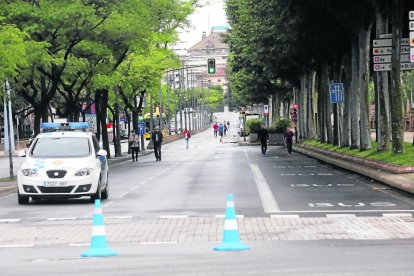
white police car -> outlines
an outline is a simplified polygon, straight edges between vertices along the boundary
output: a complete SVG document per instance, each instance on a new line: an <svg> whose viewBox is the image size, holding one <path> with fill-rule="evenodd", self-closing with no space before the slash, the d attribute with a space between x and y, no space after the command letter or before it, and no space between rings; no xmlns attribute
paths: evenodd
<svg viewBox="0 0 414 276"><path fill-rule="evenodd" d="M84 196L89 196L92 202L96 199L107 199L109 190L108 183L108 168L106 156L107 152L100 148L100 144L94 135L86 130L90 127L88 123L44 123L41 125L42 131L33 141L18 172L18 204L29 204L29 199L36 200L48 198L78 198Z"/></svg>

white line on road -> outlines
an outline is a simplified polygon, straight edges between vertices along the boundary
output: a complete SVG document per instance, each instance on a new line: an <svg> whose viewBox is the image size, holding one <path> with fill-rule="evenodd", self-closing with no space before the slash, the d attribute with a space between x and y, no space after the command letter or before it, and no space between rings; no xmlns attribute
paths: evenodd
<svg viewBox="0 0 414 276"><path fill-rule="evenodd" d="M120 199L127 195L129 193L127 192L124 193L119 196L118 195L118 199Z"/></svg>
<svg viewBox="0 0 414 276"><path fill-rule="evenodd" d="M19 219L0 219L0 223L4 223L17 222L21 221L21 218L17 218Z"/></svg>
<svg viewBox="0 0 414 276"><path fill-rule="evenodd" d="M161 219L168 219L183 218L188 218L188 215L165 215L163 216L158 217Z"/></svg>
<svg viewBox="0 0 414 276"><path fill-rule="evenodd" d="M407 213L386 213L388 214L383 214L383 217L411 217L414 215Z"/></svg>
<svg viewBox="0 0 414 276"><path fill-rule="evenodd" d="M300 218L299 215L286 215L282 214L280 215L272 215L269 217L274 218Z"/></svg>
<svg viewBox="0 0 414 276"><path fill-rule="evenodd" d="M75 243L71 244L68 244L68 246L74 247L78 247L83 246L81 247L86 246L90 246L90 244L88 243L82 243L84 244L80 243L77 244Z"/></svg>
<svg viewBox="0 0 414 276"><path fill-rule="evenodd" d="M251 164L251 162L246 150L244 150L247 159L250 165L250 168L253 174L262 203L263 208L265 213L273 213L281 211L267 182L264 177L257 165L258 164Z"/></svg>
<svg viewBox="0 0 414 276"><path fill-rule="evenodd" d="M132 216L107 216L106 219L131 219L134 217Z"/></svg>
<svg viewBox="0 0 414 276"><path fill-rule="evenodd" d="M77 218L75 217L63 217L59 218L47 218L47 221L57 221L72 220L77 220Z"/></svg>
<svg viewBox="0 0 414 276"><path fill-rule="evenodd" d="M279 207L268 184L260 170L256 164L250 164L250 168L253 174L257 187L262 203L264 210L265 213L271 213L280 211Z"/></svg>
<svg viewBox="0 0 414 276"><path fill-rule="evenodd" d="M355 214L326 214L326 217L331 218L335 218L350 217L356 217Z"/></svg>
<svg viewBox="0 0 414 276"><path fill-rule="evenodd" d="M34 247L34 244L3 244L5 245L0 245L0 248L17 248L30 247Z"/></svg>
<svg viewBox="0 0 414 276"><path fill-rule="evenodd" d="M215 215L215 218L225 218L225 215ZM246 216L242 215L236 215L236 218L243 218Z"/></svg>

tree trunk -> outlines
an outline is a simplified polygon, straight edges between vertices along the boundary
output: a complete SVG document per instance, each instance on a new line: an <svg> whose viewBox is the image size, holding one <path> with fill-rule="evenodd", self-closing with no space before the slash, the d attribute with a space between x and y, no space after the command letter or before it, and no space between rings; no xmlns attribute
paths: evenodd
<svg viewBox="0 0 414 276"><path fill-rule="evenodd" d="M389 149L390 133L389 135L388 106L388 100L389 96L388 87L388 72L384 71L385 72L377 72L376 92L377 98L376 115L377 127L376 125L377 135L377 151L385 151ZM378 39L380 34L386 33L386 21L385 16L381 13L377 12L376 27L376 35Z"/></svg>
<svg viewBox="0 0 414 276"><path fill-rule="evenodd" d="M100 141L101 143L101 91L99 90L95 92L95 102L96 120L96 136L99 142Z"/></svg>
<svg viewBox="0 0 414 276"><path fill-rule="evenodd" d="M326 136L324 120L325 121L324 117L325 115L323 108L324 104L324 97L322 83L322 70L321 66L318 70L317 78L318 94L318 108L317 121L318 125L317 127L318 131L317 136L318 134L318 140L322 143L326 143Z"/></svg>
<svg viewBox="0 0 414 276"><path fill-rule="evenodd" d="M351 61L352 65L352 71L351 84L352 82L350 97L350 105L352 108L350 109L351 129L351 149L355 149L360 148L359 113L359 88L358 84L359 66L359 53L358 40L355 36L352 40L352 56Z"/></svg>
<svg viewBox="0 0 414 276"><path fill-rule="evenodd" d="M314 127L313 106L313 94L312 96L313 90L313 78L314 72L310 70L307 74L307 78L306 80L307 84L306 99L306 136L309 140L314 138Z"/></svg>
<svg viewBox="0 0 414 276"><path fill-rule="evenodd" d="M392 0L392 20L393 24L392 41L392 57L391 84L390 103L391 111L392 133L392 147L394 153L404 153L404 138L403 119L401 82L400 73L400 64L402 29L402 0Z"/></svg>
<svg viewBox="0 0 414 276"><path fill-rule="evenodd" d="M371 148L370 129L370 105L368 97L369 76L370 72L369 67L369 57L371 25L369 25L368 28L364 28L360 30L359 35L359 49L360 53L359 58L359 75L360 97L360 121L361 141L360 150L366 150Z"/></svg>
<svg viewBox="0 0 414 276"><path fill-rule="evenodd" d="M330 101L329 88L329 68L328 63L324 62L322 65L322 75L321 84L323 93L324 103L324 110L323 108L324 115L324 119L325 119L324 123L326 131L326 139L327 137L326 143L331 144L333 143L333 136L332 121L331 117L332 113L332 105Z"/></svg>
<svg viewBox="0 0 414 276"><path fill-rule="evenodd" d="M344 59L345 76L344 79L344 103L342 115L342 125L341 146L344 147L349 147L350 145L350 105L351 107L350 102L351 96L350 94L352 90L351 76L352 72L351 61L351 57L347 54Z"/></svg>

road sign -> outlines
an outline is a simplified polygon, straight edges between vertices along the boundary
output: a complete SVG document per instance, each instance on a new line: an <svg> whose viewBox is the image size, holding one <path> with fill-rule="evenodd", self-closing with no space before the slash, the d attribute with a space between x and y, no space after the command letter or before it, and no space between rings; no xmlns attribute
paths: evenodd
<svg viewBox="0 0 414 276"><path fill-rule="evenodd" d="M414 11L409 11L409 20L414 20Z"/></svg>
<svg viewBox="0 0 414 276"><path fill-rule="evenodd" d="M409 29L410 31L414 31L414 21L410 21L409 24Z"/></svg>
<svg viewBox="0 0 414 276"><path fill-rule="evenodd" d="M374 56L379 55L391 55L392 53L392 47L383 47L379 48L373 48L373 54ZM410 52L410 47L408 46L404 46L402 47L401 48L401 54L409 54Z"/></svg>
<svg viewBox="0 0 414 276"><path fill-rule="evenodd" d="M344 88L343 83L331 83L329 88L330 92L331 99L331 103L342 103L344 100Z"/></svg>
<svg viewBox="0 0 414 276"><path fill-rule="evenodd" d="M140 122L138 123L139 129L139 135L144 135L145 133L146 127L145 122Z"/></svg>
<svg viewBox="0 0 414 276"><path fill-rule="evenodd" d="M374 63L390 63L391 61L391 55L382 55L380 56L374 56L373 59ZM401 62L409 62L410 60L410 55L408 54L403 54L405 55L401 55Z"/></svg>
<svg viewBox="0 0 414 276"><path fill-rule="evenodd" d="M414 62L414 48L411 48L410 51L410 61L413 62Z"/></svg>
<svg viewBox="0 0 414 276"><path fill-rule="evenodd" d="M391 39L392 38L392 34L390 33L386 34L380 34L379 37L381 39Z"/></svg>
<svg viewBox="0 0 414 276"><path fill-rule="evenodd" d="M374 71L378 72L379 71L391 71L391 64L389 63L385 63L381 64L374 64ZM413 70L414 68L414 63L408 62L404 63L401 63L400 66L400 70L405 71L409 70Z"/></svg>
<svg viewBox="0 0 414 276"><path fill-rule="evenodd" d="M373 41L373 47L388 47L392 46L392 39L378 39ZM402 38L401 41L401 46L408 46L409 44L409 38Z"/></svg>
<svg viewBox="0 0 414 276"><path fill-rule="evenodd" d="M414 33L412 30L410 33L410 40L409 40L411 48L412 47L414 47Z"/></svg>

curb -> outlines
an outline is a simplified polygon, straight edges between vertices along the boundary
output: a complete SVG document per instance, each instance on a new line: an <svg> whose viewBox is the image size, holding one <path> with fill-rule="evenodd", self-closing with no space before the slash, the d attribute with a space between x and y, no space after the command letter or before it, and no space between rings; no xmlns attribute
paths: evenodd
<svg viewBox="0 0 414 276"><path fill-rule="evenodd" d="M371 167L375 169L379 169L393 173L397 174L410 173L414 172L414 166L404 166L386 163L380 161L363 158L349 155L337 152L327 151L319 148L315 148L307 145L299 145L298 148L303 148L317 152L331 157L338 158Z"/></svg>
<svg viewBox="0 0 414 276"><path fill-rule="evenodd" d="M373 163L369 166L367 166L368 161L363 164L348 160L338 159L338 155L331 155L329 151L324 151L319 149L315 151L315 148L298 146L294 146L293 149L297 152L333 165L365 176L382 183L409 193L414 194L414 180L407 178L400 174L396 174L389 171L386 171L379 167L375 168Z"/></svg>

